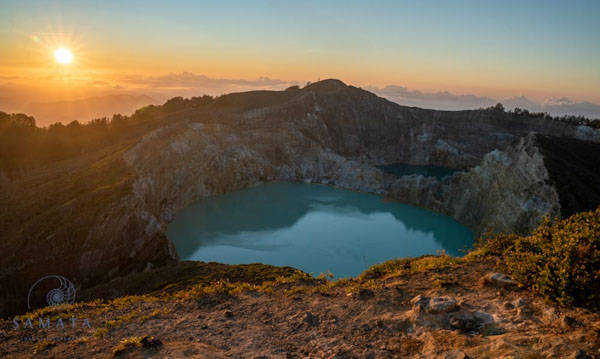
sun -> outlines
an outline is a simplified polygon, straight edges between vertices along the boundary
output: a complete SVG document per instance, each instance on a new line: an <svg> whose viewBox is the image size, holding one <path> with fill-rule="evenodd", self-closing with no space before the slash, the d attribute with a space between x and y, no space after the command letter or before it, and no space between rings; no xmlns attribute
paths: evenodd
<svg viewBox="0 0 600 359"><path fill-rule="evenodd" d="M71 53L68 49L64 48L60 48L54 51L54 56L57 62L64 65L70 64L72 61L73 57Z"/></svg>

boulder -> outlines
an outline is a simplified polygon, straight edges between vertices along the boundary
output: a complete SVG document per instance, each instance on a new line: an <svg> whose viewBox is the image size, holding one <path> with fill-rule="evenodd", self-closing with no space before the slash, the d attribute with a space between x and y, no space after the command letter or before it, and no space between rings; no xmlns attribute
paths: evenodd
<svg viewBox="0 0 600 359"><path fill-rule="evenodd" d="M489 313L473 311L460 311L460 312L449 314L449 323L453 328L465 331L475 331L480 329L489 324L493 323L494 321L493 317Z"/></svg>
<svg viewBox="0 0 600 359"><path fill-rule="evenodd" d="M319 325L320 321L320 319L316 316L309 312L306 312L305 317L304 315L303 322L305 323L309 326L315 326Z"/></svg>
<svg viewBox="0 0 600 359"><path fill-rule="evenodd" d="M232 318L234 317L234 313L233 312L229 310L225 310L223 313L224 317L227 318Z"/></svg>
<svg viewBox="0 0 600 359"><path fill-rule="evenodd" d="M490 273L483 277L483 284L494 287L506 289L517 289L518 287L517 282L513 280L510 276L500 273Z"/></svg>
<svg viewBox="0 0 600 359"><path fill-rule="evenodd" d="M455 310L459 307L456 299L447 296L439 297L434 297L432 298L420 295L419 295L414 298L410 301L413 305L413 311L417 312L421 311L425 311L429 313L444 313L451 312Z"/></svg>
<svg viewBox="0 0 600 359"><path fill-rule="evenodd" d="M517 308L517 314L522 317L525 317L530 316L534 314L534 312L533 308L528 301L522 298L518 298L513 302L515 307Z"/></svg>
<svg viewBox="0 0 600 359"><path fill-rule="evenodd" d="M574 318L570 316L566 315L562 318L561 322L562 326L566 328L572 328L578 326L579 322Z"/></svg>
<svg viewBox="0 0 600 359"><path fill-rule="evenodd" d="M373 291L368 289L360 289L359 293L358 294L358 298L362 300L366 300L374 297L375 295Z"/></svg>
<svg viewBox="0 0 600 359"><path fill-rule="evenodd" d="M451 297L435 297L431 298L423 295L419 295L411 300L413 307L410 313L410 319L414 327L422 327L434 329L450 329L451 327L449 323L448 313L458 310L460 306L458 305L457 300Z"/></svg>
<svg viewBox="0 0 600 359"><path fill-rule="evenodd" d="M572 359L587 359L591 357L584 351L580 349L575 351L565 358Z"/></svg>
<svg viewBox="0 0 600 359"><path fill-rule="evenodd" d="M149 336L144 336L140 342L143 348L158 348L162 347L162 341L159 339Z"/></svg>

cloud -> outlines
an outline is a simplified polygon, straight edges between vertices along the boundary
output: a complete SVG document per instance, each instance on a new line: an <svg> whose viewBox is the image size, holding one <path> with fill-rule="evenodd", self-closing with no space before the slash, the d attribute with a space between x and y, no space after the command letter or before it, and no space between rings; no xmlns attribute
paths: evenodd
<svg viewBox="0 0 600 359"><path fill-rule="evenodd" d="M564 97L559 99L551 98L544 101L541 106L543 110L555 115L580 115L592 118L600 118L600 105L588 102L584 102L576 103Z"/></svg>
<svg viewBox="0 0 600 359"><path fill-rule="evenodd" d="M546 112L556 116L571 115L579 115L591 118L600 118L600 105L587 102L581 102L577 103L565 97L552 97L547 99L540 103L532 101L523 96L517 96L501 100L499 101L508 109L513 109L516 107L523 108L533 112Z"/></svg>
<svg viewBox="0 0 600 359"><path fill-rule="evenodd" d="M529 110L531 112L538 112L542 110L540 104L533 101L524 96L515 96L503 99L499 101L508 109L520 108Z"/></svg>
<svg viewBox="0 0 600 359"><path fill-rule="evenodd" d="M543 103L543 105L550 106L551 106L571 105L575 103L569 99L564 97L560 98L550 97L552 98L546 99Z"/></svg>
<svg viewBox="0 0 600 359"><path fill-rule="evenodd" d="M522 95L501 99L495 99L484 96L479 96L471 94L464 94L458 95L445 91L435 92L429 93L416 90L411 90L405 87L396 85L390 85L382 88L372 87L367 87L366 89L401 105L444 110L460 110L480 108L485 108L500 102L508 109L513 109L517 107L526 109L532 112L547 112L555 116L570 115L580 115L592 118L600 118L600 105L588 102L584 102L576 103L565 97L552 97L540 103L533 101Z"/></svg>
<svg viewBox="0 0 600 359"><path fill-rule="evenodd" d="M281 90L293 85L298 85L299 81L288 81L266 77L260 77L253 79L232 79L212 78L205 75L188 72L174 73L157 76L151 76L127 73L106 73L82 72L76 77L70 77L67 81L53 74L42 76L34 74L15 76L0 75L0 110L11 112L25 111L29 102L51 102L60 101L66 98L71 100L118 94L145 95L152 97L160 103L170 98L177 96L189 97L207 95L217 95L254 90Z"/></svg>
<svg viewBox="0 0 600 359"><path fill-rule="evenodd" d="M88 83L89 85L102 86L110 85L110 83L106 81L100 80L94 80L92 81L88 81Z"/></svg>
<svg viewBox="0 0 600 359"><path fill-rule="evenodd" d="M160 97L185 96L184 97L203 95L205 94L212 95L217 95L234 92L246 91L259 89L272 90L280 90L290 86L299 84L299 81L287 81L265 77L260 77L256 79L228 79L212 78L205 75L190 73L192 72L184 72L176 74L170 74L158 76L118 75L112 79L123 86L135 88L139 90L146 89L151 92L164 94Z"/></svg>
<svg viewBox="0 0 600 359"><path fill-rule="evenodd" d="M411 90L405 87L396 85L390 85L382 88L370 87L366 88L383 97L403 105L444 110L457 110L472 109L480 107L488 107L498 102L489 97L466 94L458 95L445 91L429 93L416 90Z"/></svg>
<svg viewBox="0 0 600 359"><path fill-rule="evenodd" d="M268 77L260 77L256 80L236 79L219 79L211 78L207 76L194 74L190 72L184 72L177 74L171 74L154 77L149 77L138 80L141 82L153 85L165 86L188 87L217 87L225 85L242 86L278 86L287 84L290 82L276 79L271 79Z"/></svg>
<svg viewBox="0 0 600 359"><path fill-rule="evenodd" d="M0 75L0 80L17 80L21 78L18 76L10 76Z"/></svg>

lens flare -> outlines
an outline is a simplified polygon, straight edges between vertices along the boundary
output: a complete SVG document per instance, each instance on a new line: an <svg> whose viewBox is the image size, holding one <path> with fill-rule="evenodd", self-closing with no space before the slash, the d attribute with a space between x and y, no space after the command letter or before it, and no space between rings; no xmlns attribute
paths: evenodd
<svg viewBox="0 0 600 359"><path fill-rule="evenodd" d="M54 52L54 56L57 62L64 65L71 63L73 57L70 51L64 48L59 48Z"/></svg>

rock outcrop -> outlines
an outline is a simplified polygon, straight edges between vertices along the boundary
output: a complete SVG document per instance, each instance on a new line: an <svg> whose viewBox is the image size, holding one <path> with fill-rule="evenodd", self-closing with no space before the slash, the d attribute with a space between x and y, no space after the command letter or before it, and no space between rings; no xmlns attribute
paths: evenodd
<svg viewBox="0 0 600 359"><path fill-rule="evenodd" d="M501 288L508 289L516 289L518 286L517 282L513 280L510 276L500 273L489 273L484 277L482 281L484 285Z"/></svg>
<svg viewBox="0 0 600 359"><path fill-rule="evenodd" d="M503 151L495 150L485 155L481 163L467 172L460 172L449 178L439 181L434 178L425 178L421 176L405 176L391 183L389 193L391 197L448 214L472 229L478 234L488 231L526 233L537 227L545 214L554 217L560 215L560 202L556 189L550 184L550 177L544 163L544 159L537 146L535 133L531 133Z"/></svg>

